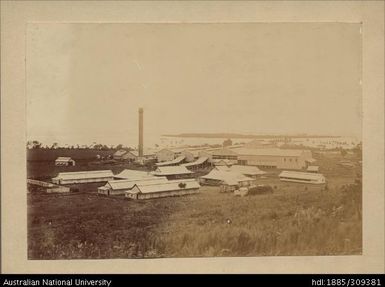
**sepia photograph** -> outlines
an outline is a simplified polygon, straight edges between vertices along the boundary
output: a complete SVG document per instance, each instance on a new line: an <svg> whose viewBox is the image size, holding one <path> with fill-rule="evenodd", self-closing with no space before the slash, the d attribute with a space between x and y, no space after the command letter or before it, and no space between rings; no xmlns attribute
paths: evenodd
<svg viewBox="0 0 385 287"><path fill-rule="evenodd" d="M363 255L362 192L362 23L316 22L281 23L29 23L26 27L26 95L27 239L28 260L230 257Z"/></svg>

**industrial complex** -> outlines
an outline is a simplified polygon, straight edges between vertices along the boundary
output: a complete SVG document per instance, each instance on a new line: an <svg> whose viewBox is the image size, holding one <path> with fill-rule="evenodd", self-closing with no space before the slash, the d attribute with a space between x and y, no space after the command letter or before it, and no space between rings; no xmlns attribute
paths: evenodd
<svg viewBox="0 0 385 287"><path fill-rule="evenodd" d="M321 185L326 183L326 178L320 173L310 150L298 149L283 149L276 146L274 142L263 142L254 140L247 143L213 148L205 146L199 147L171 147L155 149L144 149L143 117L144 111L139 108L139 125L138 146L137 150L120 149L115 152L112 157L115 162L130 163L145 167L145 170L129 169L124 169L115 174L110 170L94 170L61 172L51 179L52 183L46 183L49 188L49 192L69 192L70 188L65 186L80 184L98 183L97 191L98 195L115 196L124 196L128 199L146 199L198 193L201 185L213 185L220 186L220 192L230 192L251 189L265 182L267 177L272 176L284 182ZM55 161L56 166L75 166L75 161L69 157L58 157ZM39 184L30 180L29 184Z"/></svg>

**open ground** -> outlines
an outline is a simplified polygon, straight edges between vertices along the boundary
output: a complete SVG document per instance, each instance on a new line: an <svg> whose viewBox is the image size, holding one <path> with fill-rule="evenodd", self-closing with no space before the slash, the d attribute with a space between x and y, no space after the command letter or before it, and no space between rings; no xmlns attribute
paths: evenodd
<svg viewBox="0 0 385 287"><path fill-rule="evenodd" d="M236 197L231 193L219 193L219 187L202 187L199 194L181 197L164 198L142 201L133 201L120 197L105 197L96 195L96 186L78 185L81 191L67 194L28 193L28 247L30 259L117 258L197 257L208 256L341 255L362 254L362 190L357 169L346 169L337 165L339 158L320 156L318 158L328 180L327 188L318 186L281 182L273 176L263 180L274 188L274 193L243 197Z"/></svg>

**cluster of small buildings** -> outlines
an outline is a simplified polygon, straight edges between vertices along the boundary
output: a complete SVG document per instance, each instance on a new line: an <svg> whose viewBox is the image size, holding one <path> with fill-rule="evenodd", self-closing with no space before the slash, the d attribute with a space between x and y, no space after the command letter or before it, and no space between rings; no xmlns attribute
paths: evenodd
<svg viewBox="0 0 385 287"><path fill-rule="evenodd" d="M107 196L122 195L131 199L144 199L184 195L198 193L201 185L219 185L222 192L233 191L255 187L259 179L265 176L267 170L273 169L284 170L278 176L281 181L317 184L322 184L326 182L325 177L319 173L318 167L311 165L314 161L311 151L299 149L284 149L278 148L279 144L285 142L285 138L274 141L254 140L248 143L216 148L208 147L193 148L188 147L153 149L144 149L143 140L143 109L139 108L139 142L137 150L123 149L116 151L113 155L114 161L133 162L143 165L148 164L156 168L152 171L142 171L126 169L117 174L113 174L112 170L103 170L68 172L60 172L56 177L52 178L52 183L41 183L29 181L29 184L46 185L47 190L53 190L70 191L62 185L76 184L97 183L105 184L98 188L98 193ZM75 166L75 161L69 157L60 157L55 160L55 166ZM198 172L201 176L197 176Z"/></svg>
<svg viewBox="0 0 385 287"><path fill-rule="evenodd" d="M156 166L166 166L179 165L183 164L187 167L194 168L200 168L207 167L211 165L235 165L256 166L265 169L281 169L302 170L306 168L315 161L312 157L312 153L308 150L292 149L282 149L275 147L267 147L259 148L249 147L245 146L234 146L223 148L184 149L173 149L165 148L158 151L155 154L157 162Z"/></svg>
<svg viewBox="0 0 385 287"><path fill-rule="evenodd" d="M52 179L53 184L61 185L85 183L105 182L106 184L98 188L98 193L105 195L123 195L131 199L142 199L198 193L200 185L213 185L220 186L220 190L224 192L237 190L241 188L250 188L257 185L258 179L264 177L269 169L283 170L278 176L281 181L320 184L326 183L325 177L319 173L318 166L311 165L314 161L311 151L298 149L282 149L266 144L260 145L253 140L251 143L223 148L166 148L151 152L142 150L140 154L136 151L120 150L113 155L114 159L138 162L143 160L154 161L155 171L142 171L126 169L118 174L113 174L111 170L106 170L71 172L61 172ZM204 174L197 179L197 171Z"/></svg>
<svg viewBox="0 0 385 287"><path fill-rule="evenodd" d="M124 195L128 198L133 199L144 199L184 195L198 193L200 186L197 180L191 177L193 173L183 166L169 166L165 167L158 167L155 171L151 172L125 169L118 174L114 175L111 170L82 171L76 172L62 172L52 179L52 183L62 185L92 183L107 183L98 188L98 193L104 195L110 196L117 195Z"/></svg>

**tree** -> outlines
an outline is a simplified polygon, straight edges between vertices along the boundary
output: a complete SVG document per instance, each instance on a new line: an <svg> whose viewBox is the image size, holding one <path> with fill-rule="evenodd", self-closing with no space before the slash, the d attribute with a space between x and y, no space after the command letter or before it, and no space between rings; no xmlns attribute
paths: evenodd
<svg viewBox="0 0 385 287"><path fill-rule="evenodd" d="M122 144L118 144L116 147L116 149L122 149L123 147L123 145Z"/></svg>
<svg viewBox="0 0 385 287"><path fill-rule="evenodd" d="M93 148L99 150L101 150L103 147L103 145L101 144L94 144Z"/></svg>
<svg viewBox="0 0 385 287"><path fill-rule="evenodd" d="M56 149L58 147L58 143L56 142L54 142L50 148L52 149Z"/></svg>
<svg viewBox="0 0 385 287"><path fill-rule="evenodd" d="M31 141L27 141L27 149L29 149L33 148L33 142Z"/></svg>
<svg viewBox="0 0 385 287"><path fill-rule="evenodd" d="M32 148L36 149L40 149L42 145L42 143L38 142L40 141L35 140L33 141L32 142L33 147Z"/></svg>

